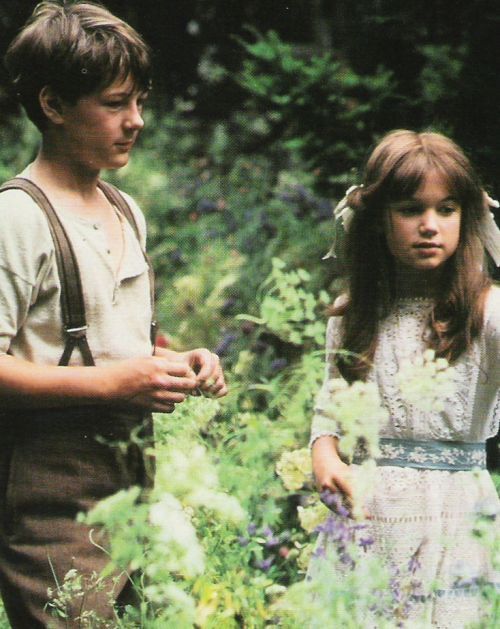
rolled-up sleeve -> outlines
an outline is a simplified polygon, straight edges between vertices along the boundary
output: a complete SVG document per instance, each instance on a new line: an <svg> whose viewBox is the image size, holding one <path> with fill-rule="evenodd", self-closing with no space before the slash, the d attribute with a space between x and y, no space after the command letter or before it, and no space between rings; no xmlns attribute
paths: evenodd
<svg viewBox="0 0 500 629"><path fill-rule="evenodd" d="M22 327L37 297L40 284L53 257L53 246L47 222L41 211L24 192L14 190L0 193L0 218L2 225L0 232L0 354L7 353L14 338Z"/></svg>
<svg viewBox="0 0 500 629"><path fill-rule="evenodd" d="M326 337L325 360L325 372L322 386L317 395L315 405L311 428L311 433L309 445L311 446L319 437L327 435L339 437L340 431L336 421L332 418L331 413L327 412L329 404L329 384L332 379L341 377L335 362L335 352L339 349L341 317L331 317L328 322Z"/></svg>

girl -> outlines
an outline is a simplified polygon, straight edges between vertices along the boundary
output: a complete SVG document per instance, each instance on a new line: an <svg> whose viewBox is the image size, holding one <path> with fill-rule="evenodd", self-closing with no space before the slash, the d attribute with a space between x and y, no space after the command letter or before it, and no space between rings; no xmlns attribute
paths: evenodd
<svg viewBox="0 0 500 629"><path fill-rule="evenodd" d="M405 570L411 558L418 558L426 605L414 603L411 618L418 621L424 613L427 625L456 629L479 619L482 611L477 584L485 580L497 585L487 550L472 540L471 530L477 510L488 503L490 516L498 512L499 500L485 466L485 440L497 433L500 416L500 288L493 286L485 270L484 243L499 264L500 239L488 206L495 203L488 198L464 153L451 140L439 134L397 130L383 138L368 160L363 185L350 190L341 209L350 214L345 243L347 292L335 302L327 333L327 370L320 400L324 400L329 380L340 376L350 383L361 380L375 382L390 419L380 430L380 458L373 492L364 506L369 516L367 525L374 541L373 549L391 570ZM404 400L396 375L402 364L429 349L450 362L455 370L455 394L447 400L444 410L425 412ZM327 402L318 403L312 425L313 470L318 487L352 500L352 475L356 474L356 465L349 466L341 459L342 439L339 429L326 411ZM353 354L334 352L341 348Z"/></svg>

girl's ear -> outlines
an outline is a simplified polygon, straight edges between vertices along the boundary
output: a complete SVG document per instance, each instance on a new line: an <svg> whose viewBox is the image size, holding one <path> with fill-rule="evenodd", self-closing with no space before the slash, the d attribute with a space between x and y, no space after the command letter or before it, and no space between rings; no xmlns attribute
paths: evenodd
<svg viewBox="0 0 500 629"><path fill-rule="evenodd" d="M39 94L39 100L40 106L47 119L54 124L61 124L63 121L63 108L61 98L56 94L54 92L50 86L46 85L41 90Z"/></svg>

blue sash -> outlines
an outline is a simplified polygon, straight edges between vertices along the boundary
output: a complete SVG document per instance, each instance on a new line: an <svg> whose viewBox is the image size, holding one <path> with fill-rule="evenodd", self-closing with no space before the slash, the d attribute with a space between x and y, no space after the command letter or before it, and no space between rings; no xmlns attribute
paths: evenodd
<svg viewBox="0 0 500 629"><path fill-rule="evenodd" d="M419 469L455 471L469 471L475 469L486 469L486 451L484 442L474 443L459 442L455 441L418 440L391 438L380 438L379 442L380 456L375 460L378 466L388 466L409 467ZM360 463L367 458L362 448L358 448L353 458L353 463Z"/></svg>

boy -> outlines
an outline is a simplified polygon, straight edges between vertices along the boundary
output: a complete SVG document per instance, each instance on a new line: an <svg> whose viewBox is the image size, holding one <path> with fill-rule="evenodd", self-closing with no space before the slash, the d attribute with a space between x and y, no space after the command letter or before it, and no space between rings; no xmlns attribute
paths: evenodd
<svg viewBox="0 0 500 629"><path fill-rule="evenodd" d="M143 453L131 446L124 460L118 460L113 449L104 443L127 440L133 429L150 435L150 411L170 412L198 387L220 397L227 392L218 357L204 348L181 353L151 346L150 327L152 316L150 276L144 252L145 228L143 215L130 196L113 197L99 178L100 169L120 168L128 162L129 153L143 125L141 113L149 87L150 55L146 44L132 28L100 6L85 2L62 4L53 0L39 4L27 24L9 47L5 61L21 103L43 136L37 158L21 174L48 198L70 242L81 278L85 326L64 330L66 310L74 307L71 291L61 283L61 262L49 223L40 206L24 190L10 189L0 193L0 398L2 439L0 454L0 589L13 628L33 629L53 622L45 610L48 587L54 589L71 567L87 577L107 565L107 556L89 540L88 530L75 522L76 514L124 487L147 483ZM84 605L106 619L114 616L108 592L88 592ZM127 576L119 575L111 596L119 603L127 599ZM123 197L132 216L123 216Z"/></svg>

